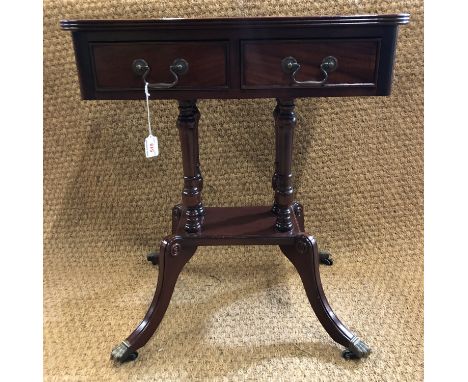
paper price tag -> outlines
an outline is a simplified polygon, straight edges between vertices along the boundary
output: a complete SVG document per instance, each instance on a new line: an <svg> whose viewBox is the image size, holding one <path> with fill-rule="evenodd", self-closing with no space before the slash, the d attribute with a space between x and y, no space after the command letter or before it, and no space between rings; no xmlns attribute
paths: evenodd
<svg viewBox="0 0 468 382"><path fill-rule="evenodd" d="M158 145L158 140L156 136L150 135L145 139L145 154L147 158L155 157L158 156L159 152Z"/></svg>

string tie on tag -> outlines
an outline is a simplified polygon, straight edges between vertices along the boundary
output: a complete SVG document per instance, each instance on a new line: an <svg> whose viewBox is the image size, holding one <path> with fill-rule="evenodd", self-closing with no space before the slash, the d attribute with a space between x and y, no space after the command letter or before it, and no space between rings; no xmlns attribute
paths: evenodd
<svg viewBox="0 0 468 382"><path fill-rule="evenodd" d="M145 87L146 105L147 110L148 126L149 134L150 136L154 135L152 133L150 116L149 99L150 95L148 87L149 83L145 81Z"/></svg>
<svg viewBox="0 0 468 382"><path fill-rule="evenodd" d="M151 123L149 103L149 96L150 98L149 89L149 83L145 81L145 86L144 91L145 89L146 105L147 110L148 124L149 136L145 140L145 154L147 158L155 157L159 155L158 142L157 137L152 135Z"/></svg>

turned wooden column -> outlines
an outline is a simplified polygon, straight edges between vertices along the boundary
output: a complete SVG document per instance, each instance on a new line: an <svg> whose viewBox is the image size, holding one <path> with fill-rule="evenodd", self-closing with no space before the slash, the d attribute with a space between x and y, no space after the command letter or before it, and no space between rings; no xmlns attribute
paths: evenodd
<svg viewBox="0 0 468 382"><path fill-rule="evenodd" d="M199 192L201 193L203 188L203 178L201 172L199 156L199 141L198 128L198 124L200 117L200 113L195 103L194 105L194 109L196 125L194 130L195 134L195 150L196 172L196 180L197 178Z"/></svg>
<svg viewBox="0 0 468 382"><path fill-rule="evenodd" d="M274 192L276 192L277 185L278 179L278 165L279 161L278 156L279 158L278 139L278 130L276 127L278 114L279 112L279 108L277 104L274 110L273 114L275 126L275 154L274 173L272 177L272 187ZM278 213L278 206L275 201L272 208L272 212L276 214Z"/></svg>
<svg viewBox="0 0 468 382"><path fill-rule="evenodd" d="M296 122L296 118L294 110L294 99L278 99L274 113L275 121L275 142L276 149L275 172L273 179L273 187L275 192L273 210L277 214L276 225L276 229L282 232L289 231L293 228L291 216L293 199L292 172L291 174L292 162L293 138Z"/></svg>
<svg viewBox="0 0 468 382"><path fill-rule="evenodd" d="M183 164L184 182L184 187L182 193L182 204L186 217L185 230L188 232L198 232L201 228L201 219L204 214L204 210L201 198L201 193L203 186L203 180L200 169L199 156L198 133L198 123L200 116L199 110L196 105L196 100L184 100L179 102L179 114L177 124L181 146Z"/></svg>

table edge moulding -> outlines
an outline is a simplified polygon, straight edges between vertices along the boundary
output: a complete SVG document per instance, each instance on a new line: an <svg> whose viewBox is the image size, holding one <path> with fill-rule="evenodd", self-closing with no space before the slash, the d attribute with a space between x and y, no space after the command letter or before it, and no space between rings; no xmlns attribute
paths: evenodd
<svg viewBox="0 0 468 382"><path fill-rule="evenodd" d="M183 182L181 202L172 208L172 232L161 241L159 252L149 254L147 259L160 268L154 297L143 320L129 336L112 350L111 358L118 362L134 360L138 356L137 350L145 345L155 332L164 316L180 273L199 246L228 245L277 245L294 266L299 274L311 306L320 322L333 340L345 347L342 355L347 359L367 358L371 351L369 346L341 322L328 303L321 284L319 264L333 265L330 254L319 250L315 238L306 232L304 225L304 208L294 197L292 178L293 137L296 124L295 99L303 97L387 96L391 90L398 26L409 23L409 14L383 15L177 19L119 20L64 20L60 22L62 29L71 31L78 71L82 100L111 100L144 99L144 84L148 85L152 99L173 99L178 101L179 113L176 124L179 132L183 165ZM206 98L232 99L251 98L275 98L277 103L273 111L275 138L275 160L272 173L273 203L269 206L221 207L205 207L202 200L203 180L199 158L198 127L200 116L196 100Z"/></svg>

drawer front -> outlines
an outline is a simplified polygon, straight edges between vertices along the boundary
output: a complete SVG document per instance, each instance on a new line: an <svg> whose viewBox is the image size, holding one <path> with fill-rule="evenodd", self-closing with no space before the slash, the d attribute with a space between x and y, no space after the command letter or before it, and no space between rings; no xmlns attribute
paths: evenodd
<svg viewBox="0 0 468 382"><path fill-rule="evenodd" d="M301 87L376 87L378 55L380 39L352 40L345 39L335 40L302 40L242 41L242 88L249 89ZM294 57L300 66L295 75L296 81L319 81L323 79L324 75L320 68L323 59L329 56L336 57L338 65L336 69L329 73L326 83L322 85L292 84L291 74L284 71L281 64L283 59L287 57Z"/></svg>
<svg viewBox="0 0 468 382"><path fill-rule="evenodd" d="M132 64L135 59L144 59L148 64L151 71L147 79L149 83L173 83L174 77L168 69L175 59L185 59L188 63L188 71L184 74L179 76L179 82L171 89L167 89L163 91L182 89L196 90L201 89L214 89L227 87L227 61L228 43L223 41L211 42L142 42L90 43L91 60L93 65L95 87L97 91L121 91L143 89L142 77L134 73L132 69Z"/></svg>

